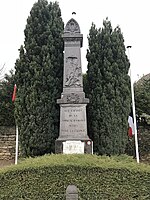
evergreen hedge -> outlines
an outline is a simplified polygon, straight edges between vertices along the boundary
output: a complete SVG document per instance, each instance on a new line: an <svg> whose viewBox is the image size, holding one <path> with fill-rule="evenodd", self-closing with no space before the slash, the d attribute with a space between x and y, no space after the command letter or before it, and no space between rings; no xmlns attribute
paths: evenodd
<svg viewBox="0 0 150 200"><path fill-rule="evenodd" d="M20 163L19 165L5 168L0 170L0 199L3 200L7 199L11 200L24 199L41 200L53 199L51 200L60 199L65 199L65 193L66 189L69 184L73 184L77 186L79 193L80 199L104 199L118 200L125 199L123 200L138 199L140 200L145 199L150 199L150 166L142 164L137 164L128 157L101 157L93 155L52 155L50 156L45 156L32 159L28 159Z"/></svg>

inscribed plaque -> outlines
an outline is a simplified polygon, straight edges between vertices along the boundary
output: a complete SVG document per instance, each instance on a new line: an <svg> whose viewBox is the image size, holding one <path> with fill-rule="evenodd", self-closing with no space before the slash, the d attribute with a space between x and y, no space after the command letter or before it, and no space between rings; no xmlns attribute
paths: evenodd
<svg viewBox="0 0 150 200"><path fill-rule="evenodd" d="M78 141L65 141L67 142L63 142L63 153L66 154L84 154L84 142Z"/></svg>

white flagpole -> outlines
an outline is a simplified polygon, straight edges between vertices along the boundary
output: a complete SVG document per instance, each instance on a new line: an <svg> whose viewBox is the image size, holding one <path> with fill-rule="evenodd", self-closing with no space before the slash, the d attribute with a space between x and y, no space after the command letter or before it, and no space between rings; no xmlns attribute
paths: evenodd
<svg viewBox="0 0 150 200"><path fill-rule="evenodd" d="M137 128L136 120L135 107L134 91L134 84L132 76L131 61L130 62L130 76L131 88L132 102L133 117L134 121L134 128L135 142L136 156L137 163L139 163L139 156L138 143ZM131 46L127 46L128 50L129 60L130 60L129 48L131 48Z"/></svg>
<svg viewBox="0 0 150 200"><path fill-rule="evenodd" d="M18 126L16 124L16 145L15 158L15 165L17 165L18 161Z"/></svg>

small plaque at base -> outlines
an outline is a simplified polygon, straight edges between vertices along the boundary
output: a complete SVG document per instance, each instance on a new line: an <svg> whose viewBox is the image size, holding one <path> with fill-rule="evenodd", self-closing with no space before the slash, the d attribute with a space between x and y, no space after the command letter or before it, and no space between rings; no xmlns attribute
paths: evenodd
<svg viewBox="0 0 150 200"><path fill-rule="evenodd" d="M67 141L63 142L63 154L84 154L84 142L78 141Z"/></svg>

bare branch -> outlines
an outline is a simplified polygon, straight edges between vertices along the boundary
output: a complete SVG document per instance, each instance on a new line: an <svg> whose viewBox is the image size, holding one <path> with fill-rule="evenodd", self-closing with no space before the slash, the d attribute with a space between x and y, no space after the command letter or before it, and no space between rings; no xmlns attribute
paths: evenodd
<svg viewBox="0 0 150 200"><path fill-rule="evenodd" d="M0 69L0 82L3 81L4 77L4 72L5 62L2 67Z"/></svg>

